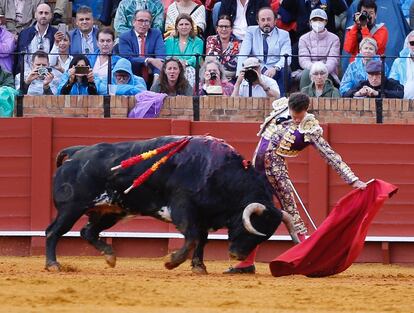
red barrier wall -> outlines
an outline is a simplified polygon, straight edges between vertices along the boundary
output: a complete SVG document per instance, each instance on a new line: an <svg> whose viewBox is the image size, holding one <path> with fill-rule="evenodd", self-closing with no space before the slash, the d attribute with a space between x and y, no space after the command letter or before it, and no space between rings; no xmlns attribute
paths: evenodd
<svg viewBox="0 0 414 313"><path fill-rule="evenodd" d="M60 149L72 145L91 144L104 141L108 142L136 140L171 134L196 135L210 134L224 139L242 153L249 160L257 142L258 123L224 122L193 122L185 120L156 119L150 120L34 117L17 119L0 119L0 231L39 231L45 229L54 215L51 194L51 181L55 166L55 156ZM387 202L375 219L368 236L414 236L414 212L413 208L414 178L414 137L414 125L384 125L326 124L324 128L325 137L362 179L379 178L397 185L400 189L396 196ZM289 160L289 167L293 181L316 223L320 224L338 199L351 190L311 147L304 151L298 158ZM160 256L180 244L181 239L137 239L111 238L118 255ZM380 241L367 244L360 261L412 262L414 258L414 245L407 243L390 243ZM27 255L44 253L44 237L22 237L2 236L0 240L1 254ZM161 232L176 232L175 228L168 224L144 217L138 217L114 227L110 231ZM65 238L59 245L58 254L97 254L94 250L77 238ZM259 253L259 259L268 260L286 248L291 243L274 241L265 243ZM207 250L207 258L226 257L224 241L214 241ZM73 229L78 231L87 219L82 219ZM276 234L286 234L285 229L279 229ZM131 244L137 245L140 249L130 249Z"/></svg>

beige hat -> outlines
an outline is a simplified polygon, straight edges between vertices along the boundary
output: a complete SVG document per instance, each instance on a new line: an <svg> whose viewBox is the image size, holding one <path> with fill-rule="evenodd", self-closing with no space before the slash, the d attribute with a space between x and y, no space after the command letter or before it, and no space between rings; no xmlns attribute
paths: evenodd
<svg viewBox="0 0 414 313"><path fill-rule="evenodd" d="M252 68L260 67L261 65L260 60L255 57L248 57L243 63L243 69Z"/></svg>

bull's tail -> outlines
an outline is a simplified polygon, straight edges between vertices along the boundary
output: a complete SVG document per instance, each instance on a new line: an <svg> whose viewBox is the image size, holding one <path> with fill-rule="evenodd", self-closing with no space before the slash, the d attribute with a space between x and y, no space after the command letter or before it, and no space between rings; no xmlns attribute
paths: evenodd
<svg viewBox="0 0 414 313"><path fill-rule="evenodd" d="M73 146L68 148L67 148L60 151L57 156L56 159L56 166L57 168L61 166L66 158L69 158L78 151L84 148L86 146Z"/></svg>

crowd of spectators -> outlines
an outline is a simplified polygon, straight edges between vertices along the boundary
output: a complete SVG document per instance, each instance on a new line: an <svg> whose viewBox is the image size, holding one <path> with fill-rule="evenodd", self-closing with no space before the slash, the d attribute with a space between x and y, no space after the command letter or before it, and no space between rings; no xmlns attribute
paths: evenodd
<svg viewBox="0 0 414 313"><path fill-rule="evenodd" d="M279 97L296 88L313 97L381 97L414 98L414 32L408 34L398 56L389 66L380 60L386 50L390 35L385 19L378 16L378 6L375 0L355 0L356 12L350 16L351 2L343 0L175 0L99 0L91 1L73 0L74 17L72 22L65 24L65 10L68 0L56 0L53 11L46 0L0 0L0 87L15 88L22 94L47 95L69 94L73 95L106 94L131 95L147 90L173 95L223 95L228 96ZM402 18L399 22L405 24L414 19L414 0L405 0L397 7ZM349 67L341 67L341 46L350 57ZM346 13L351 21L348 28L344 28ZM396 0L376 0L391 3L393 7Z"/></svg>

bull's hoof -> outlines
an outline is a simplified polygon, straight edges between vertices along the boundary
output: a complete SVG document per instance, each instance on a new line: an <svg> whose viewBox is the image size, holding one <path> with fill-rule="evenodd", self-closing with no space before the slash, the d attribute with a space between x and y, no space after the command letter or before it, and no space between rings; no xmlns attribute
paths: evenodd
<svg viewBox="0 0 414 313"><path fill-rule="evenodd" d="M116 256L113 254L106 254L104 255L106 263L111 267L114 268L116 264Z"/></svg>
<svg viewBox="0 0 414 313"><path fill-rule="evenodd" d="M57 262L47 262L45 266L45 270L49 271L50 272L60 272L61 270L61 265Z"/></svg>
<svg viewBox="0 0 414 313"><path fill-rule="evenodd" d="M182 263L176 263L178 262L174 261L174 253L170 253L172 254L168 254L165 258L165 261L164 266L169 270L171 270L179 266Z"/></svg>
<svg viewBox="0 0 414 313"><path fill-rule="evenodd" d="M165 262L164 264L165 268L168 268L166 269L171 270L179 266L181 264L177 264L172 262Z"/></svg>
<svg viewBox="0 0 414 313"><path fill-rule="evenodd" d="M205 266L203 265L200 265L196 266L192 266L192 272L196 274L207 275L208 273Z"/></svg>

